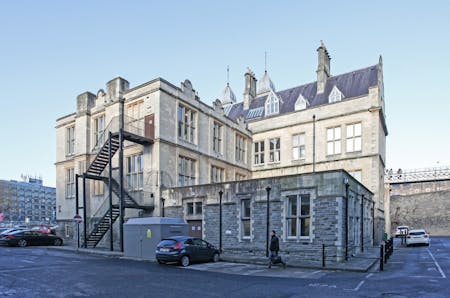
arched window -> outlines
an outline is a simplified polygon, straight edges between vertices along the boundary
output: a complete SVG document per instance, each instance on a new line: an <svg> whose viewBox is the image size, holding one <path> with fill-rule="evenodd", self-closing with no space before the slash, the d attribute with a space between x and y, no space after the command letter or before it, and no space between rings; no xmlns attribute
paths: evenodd
<svg viewBox="0 0 450 298"><path fill-rule="evenodd" d="M266 115L276 114L279 113L279 100L272 92L268 97L265 104L266 110Z"/></svg>
<svg viewBox="0 0 450 298"><path fill-rule="evenodd" d="M334 86L329 96L329 103L333 103L336 102L341 101L344 97L341 91L335 86Z"/></svg>

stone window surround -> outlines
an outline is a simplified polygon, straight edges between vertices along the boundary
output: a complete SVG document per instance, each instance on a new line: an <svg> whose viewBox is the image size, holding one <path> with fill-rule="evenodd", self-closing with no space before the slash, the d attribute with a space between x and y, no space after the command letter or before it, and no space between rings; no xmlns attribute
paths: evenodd
<svg viewBox="0 0 450 298"><path fill-rule="evenodd" d="M95 116L92 121L92 140L93 148L99 148L102 144L105 139L104 132L106 127L105 118L105 114L100 114Z"/></svg>
<svg viewBox="0 0 450 298"><path fill-rule="evenodd" d="M222 154L223 150L222 148L223 146L223 125L220 123L216 121L214 121L213 126L213 150L215 153Z"/></svg>
<svg viewBox="0 0 450 298"><path fill-rule="evenodd" d="M66 156L72 156L74 155L75 147L75 125L71 125L66 128Z"/></svg>
<svg viewBox="0 0 450 298"><path fill-rule="evenodd" d="M196 144L196 133L197 111L183 104L179 103L177 109L177 127L178 133L177 131L178 138L184 141L192 144Z"/></svg>
<svg viewBox="0 0 450 298"><path fill-rule="evenodd" d="M326 143L327 141L326 154L327 156L340 155L342 152L342 129L340 125L336 126L326 128ZM332 152L330 152L330 144L332 147ZM330 131L332 131L332 135L330 135ZM339 134L337 138L337 130Z"/></svg>
<svg viewBox="0 0 450 298"><path fill-rule="evenodd" d="M210 168L210 179L211 179L210 183L218 183L225 182L226 180L225 173L225 169L216 165L212 164Z"/></svg>
<svg viewBox="0 0 450 298"><path fill-rule="evenodd" d="M252 241L253 239L253 221L252 217L253 201L251 196L249 195L242 196L238 195L237 197L237 201L240 202L236 206L238 210L237 215L239 234L238 232L238 240L239 242L248 241ZM248 219L250 223L250 235L248 236L244 236L243 227L243 201L245 200L249 200L250 208L250 216Z"/></svg>
<svg viewBox="0 0 450 298"><path fill-rule="evenodd" d="M235 136L235 161L238 162L245 164L247 163L246 156L246 145L247 141L245 137L242 135L238 133L236 133Z"/></svg>
<svg viewBox="0 0 450 298"><path fill-rule="evenodd" d="M65 197L66 199L70 199L75 198L75 172L73 167L69 168L66 168L65 171Z"/></svg>
<svg viewBox="0 0 450 298"><path fill-rule="evenodd" d="M282 209L282 216L283 220L282 225L282 229L283 233L281 239L286 242L308 243L312 243L314 239L314 216L315 218L314 211L315 201L317 189L315 186L310 188L299 188L295 190L289 190L281 191ZM287 211L288 202L287 197L293 195L309 195L310 199L310 237L302 237L298 236L294 237L287 237L287 220L288 209Z"/></svg>
<svg viewBox="0 0 450 298"><path fill-rule="evenodd" d="M346 152L350 153L353 152L361 152L362 150L362 123L360 122L356 122L354 123L346 124ZM351 150L349 150L349 144L353 145ZM349 130L351 130L351 134L350 135ZM357 128L358 128L359 126L359 132ZM359 144L358 142L359 139Z"/></svg>
<svg viewBox="0 0 450 298"><path fill-rule="evenodd" d="M265 149L265 140L261 140L253 142L253 164L256 165L262 165L266 162L264 161ZM256 163L256 157L258 157L258 163ZM256 151L256 147L258 147L258 151ZM264 148L261 148L262 147Z"/></svg>
<svg viewBox="0 0 450 298"><path fill-rule="evenodd" d="M182 201L184 217L187 220L203 220L203 208L205 204L203 203L204 199L207 199L204 197L191 197L187 198L183 198ZM193 204L193 214L188 214L188 206L189 202ZM197 204L200 203L201 205L202 212L201 213L197 213L196 203Z"/></svg>
<svg viewBox="0 0 450 298"><path fill-rule="evenodd" d="M299 132L301 133L296 133L292 135L292 160L295 161L304 161L306 158L306 133L304 132ZM295 144L293 139L297 137L298 139L298 144ZM297 150L298 152L298 158L295 158L295 153L293 152ZM304 155L303 156L301 155L302 149L301 151L302 146L303 148Z"/></svg>

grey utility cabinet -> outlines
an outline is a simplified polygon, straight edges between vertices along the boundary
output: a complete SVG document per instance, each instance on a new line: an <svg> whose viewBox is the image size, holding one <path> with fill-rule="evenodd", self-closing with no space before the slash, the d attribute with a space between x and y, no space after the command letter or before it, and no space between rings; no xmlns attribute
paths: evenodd
<svg viewBox="0 0 450 298"><path fill-rule="evenodd" d="M145 218L130 218L124 225L124 256L134 258L151 260L155 260L155 251L158 243L164 238L172 236L188 235L188 225L182 218L154 217L147 217Z"/></svg>

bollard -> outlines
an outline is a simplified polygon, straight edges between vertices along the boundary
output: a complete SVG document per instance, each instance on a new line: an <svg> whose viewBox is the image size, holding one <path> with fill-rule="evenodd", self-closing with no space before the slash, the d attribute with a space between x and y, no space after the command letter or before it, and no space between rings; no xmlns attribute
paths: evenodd
<svg viewBox="0 0 450 298"><path fill-rule="evenodd" d="M379 270L382 271L383 271L384 267L384 248L382 243L380 246L380 265Z"/></svg>
<svg viewBox="0 0 450 298"><path fill-rule="evenodd" d="M322 267L325 268L325 244L322 244Z"/></svg>

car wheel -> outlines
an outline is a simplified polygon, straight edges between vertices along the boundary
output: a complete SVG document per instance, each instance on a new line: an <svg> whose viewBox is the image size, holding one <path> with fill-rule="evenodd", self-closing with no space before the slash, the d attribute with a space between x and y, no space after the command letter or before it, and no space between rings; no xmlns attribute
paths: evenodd
<svg viewBox="0 0 450 298"><path fill-rule="evenodd" d="M61 246L62 244L62 240L60 239L55 239L54 242L54 246Z"/></svg>
<svg viewBox="0 0 450 298"><path fill-rule="evenodd" d="M183 267L185 267L189 266L190 262L190 258L189 257L185 255L185 256L182 257L180 262Z"/></svg>
<svg viewBox="0 0 450 298"><path fill-rule="evenodd" d="M27 242L25 239L20 239L17 244L18 244L18 246L22 247L26 247L28 243Z"/></svg>
<svg viewBox="0 0 450 298"><path fill-rule="evenodd" d="M213 258L212 257L213 262L219 262L220 258L219 254L218 253L214 253Z"/></svg>

